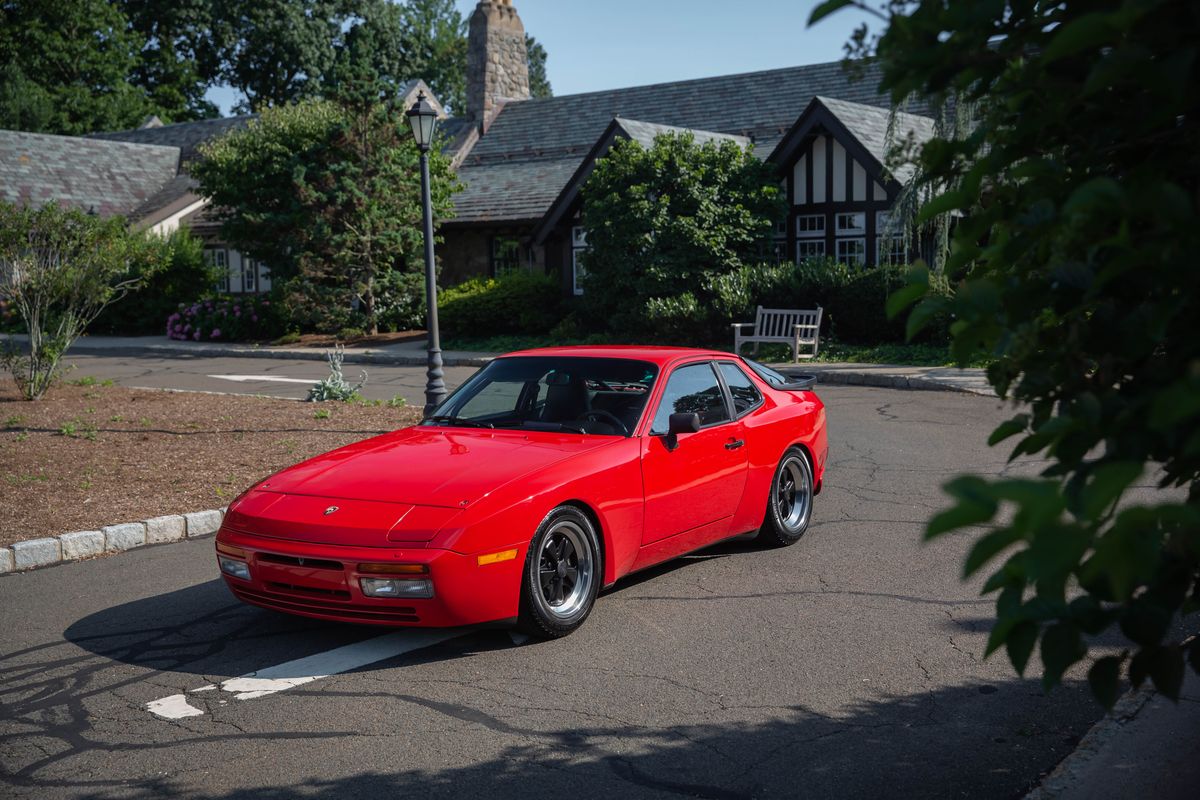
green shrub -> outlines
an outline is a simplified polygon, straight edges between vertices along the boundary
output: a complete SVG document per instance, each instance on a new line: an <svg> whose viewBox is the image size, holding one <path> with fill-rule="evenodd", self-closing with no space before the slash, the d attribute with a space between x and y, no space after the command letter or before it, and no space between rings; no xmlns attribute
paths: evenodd
<svg viewBox="0 0 1200 800"><path fill-rule="evenodd" d="M280 327L274 308L268 299L257 295L215 297L190 304L180 304L177 311L167 318L166 331L168 338L179 340L204 341L260 341L274 338Z"/></svg>
<svg viewBox="0 0 1200 800"><path fill-rule="evenodd" d="M477 278L447 289L439 297L439 319L441 326L449 335L464 336L476 336L500 334L544 334L560 322L562 301L560 284L549 276L523 272L515 272L498 279Z"/></svg>
<svg viewBox="0 0 1200 800"><path fill-rule="evenodd" d="M211 295L220 277L220 269L204 261L202 241L182 227L165 238L152 238L152 247L159 252L159 262L166 265L145 278L141 287L129 293L124 302L111 305L89 326L89 332L95 334L136 335L151 335L161 333L163 320L177 310L180 304ZM134 265L139 272L145 271L145 265L140 263Z"/></svg>
<svg viewBox="0 0 1200 800"><path fill-rule="evenodd" d="M337 338L342 341L361 339L366 335L363 329L355 327L348 327L340 330L337 334Z"/></svg>
<svg viewBox="0 0 1200 800"><path fill-rule="evenodd" d="M730 335L727 326L722 331L716 321L752 322L757 305L772 308L823 308L822 337L843 342L867 345L905 342L905 324L903 319L887 320L885 305L888 295L905 284L908 267L900 265L864 268L847 266L830 259L809 259L797 265L752 265L720 276L714 282L714 321L708 328L723 337ZM943 318L933 322L915 341L939 344L947 340L948 321ZM942 291L948 291L943 280Z"/></svg>
<svg viewBox="0 0 1200 800"><path fill-rule="evenodd" d="M308 333L336 334L346 328L367 328L366 316L352 308L350 290L343 288L333 288L299 277L295 277L274 285L271 294L271 299L279 312L280 319L286 320L289 328Z"/></svg>
<svg viewBox="0 0 1200 800"><path fill-rule="evenodd" d="M385 331L403 331L424 329L426 322L425 279L422 273L391 270L376 277L375 290L376 314L380 328Z"/></svg>

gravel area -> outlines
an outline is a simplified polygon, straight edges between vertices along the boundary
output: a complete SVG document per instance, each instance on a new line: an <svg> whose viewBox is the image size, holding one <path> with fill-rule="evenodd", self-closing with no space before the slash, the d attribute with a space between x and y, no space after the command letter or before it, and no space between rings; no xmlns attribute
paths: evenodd
<svg viewBox="0 0 1200 800"><path fill-rule="evenodd" d="M337 403L314 404L268 398L130 389L109 385L60 385L44 401L22 402L7 375L0 380L0 547L22 540L223 506L254 481L296 462L343 445L415 423L420 419L420 408L356 405Z"/></svg>

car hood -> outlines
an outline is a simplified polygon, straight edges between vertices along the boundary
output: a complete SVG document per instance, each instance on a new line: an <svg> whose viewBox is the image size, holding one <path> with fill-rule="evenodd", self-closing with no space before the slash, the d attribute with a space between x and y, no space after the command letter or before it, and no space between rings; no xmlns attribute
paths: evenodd
<svg viewBox="0 0 1200 800"><path fill-rule="evenodd" d="M612 437L552 434L538 432L496 431L423 426L408 428L341 448L290 468L271 477L260 489L284 494L462 509L480 500L499 486L568 458L619 441Z"/></svg>

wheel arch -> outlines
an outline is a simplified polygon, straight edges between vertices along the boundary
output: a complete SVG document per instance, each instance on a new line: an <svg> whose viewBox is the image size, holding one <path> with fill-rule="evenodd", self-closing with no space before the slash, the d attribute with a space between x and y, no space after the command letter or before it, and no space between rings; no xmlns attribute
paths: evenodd
<svg viewBox="0 0 1200 800"><path fill-rule="evenodd" d="M815 478L817 471L817 465L814 454L810 446L803 439L798 439L789 445L785 450L794 448L801 450L805 457L808 461L810 469L813 473L815 482L813 489L814 496L820 493L823 481L823 474L820 479Z"/></svg>
<svg viewBox="0 0 1200 800"><path fill-rule="evenodd" d="M610 546L609 535L601 521L599 514L586 502L577 498L573 498L562 502L558 506L566 506L575 508L585 515L595 528L600 546L600 551L599 555L601 562L599 573L602 577L601 588L605 588L612 583L604 579L608 568Z"/></svg>

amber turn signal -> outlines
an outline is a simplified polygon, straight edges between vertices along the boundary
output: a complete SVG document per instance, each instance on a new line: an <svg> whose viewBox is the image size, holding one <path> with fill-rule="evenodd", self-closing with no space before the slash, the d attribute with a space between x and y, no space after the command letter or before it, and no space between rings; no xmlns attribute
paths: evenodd
<svg viewBox="0 0 1200 800"><path fill-rule="evenodd" d="M400 574L409 575L428 574L429 568L427 564L398 563L361 563L357 565L358 572L368 574Z"/></svg>
<svg viewBox="0 0 1200 800"><path fill-rule="evenodd" d="M245 550L218 542L216 545L216 549L219 553L241 559L245 560L249 559Z"/></svg>
<svg viewBox="0 0 1200 800"><path fill-rule="evenodd" d="M512 560L516 558L518 552L516 548L478 556L477 561L478 565L480 566Z"/></svg>

